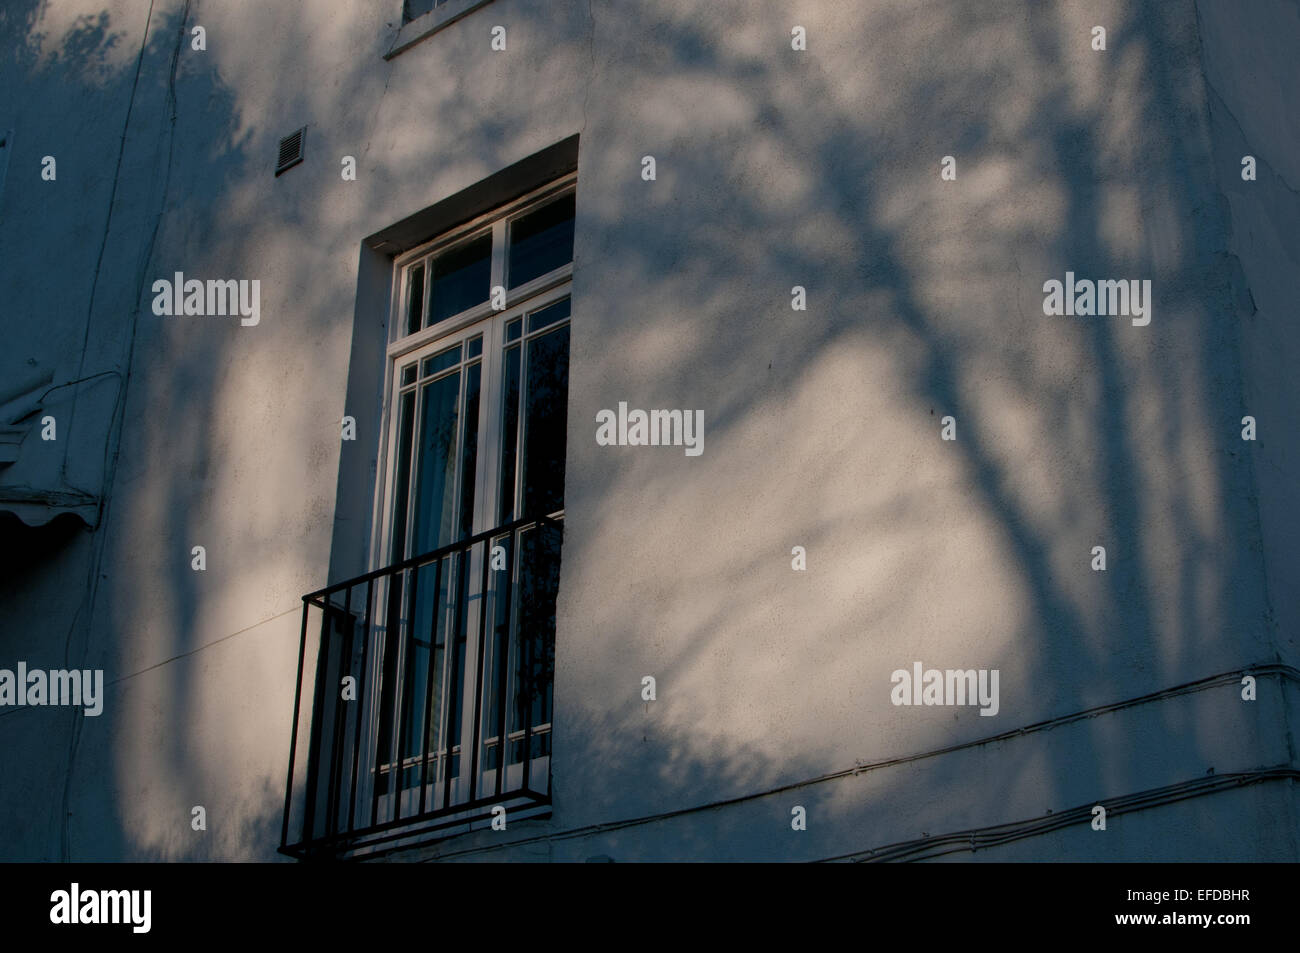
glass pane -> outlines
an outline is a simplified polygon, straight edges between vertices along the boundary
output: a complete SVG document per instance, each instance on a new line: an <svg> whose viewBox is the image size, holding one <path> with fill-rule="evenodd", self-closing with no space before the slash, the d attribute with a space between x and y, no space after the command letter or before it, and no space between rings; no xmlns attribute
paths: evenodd
<svg viewBox="0 0 1300 953"><path fill-rule="evenodd" d="M465 426L465 431L462 450L460 479L461 483L461 500L459 524L461 539L471 535L473 519L480 392L481 363L476 363L466 368Z"/></svg>
<svg viewBox="0 0 1300 953"><path fill-rule="evenodd" d="M549 513L563 508L564 475L566 442L567 396L569 347L569 326L565 325L528 341L523 460L523 515L531 517Z"/></svg>
<svg viewBox="0 0 1300 953"><path fill-rule="evenodd" d="M570 317L570 299L567 298L561 301L533 313L528 317L528 328L530 334L556 322Z"/></svg>
<svg viewBox="0 0 1300 953"><path fill-rule="evenodd" d="M562 533L558 526L537 526L520 534L519 601L519 622L514 675L514 702L510 730L515 731L550 724L553 705L555 611L559 580ZM511 745L510 763L550 754L550 735L545 733L533 736L527 753L521 738Z"/></svg>
<svg viewBox="0 0 1300 953"><path fill-rule="evenodd" d="M405 386L415 382L418 365L413 362L402 369L401 374L401 385Z"/></svg>
<svg viewBox="0 0 1300 953"><path fill-rule="evenodd" d="M403 18L403 22L408 22L419 17L444 4L449 0L405 0Z"/></svg>
<svg viewBox="0 0 1300 953"><path fill-rule="evenodd" d="M411 268L408 289L408 308L405 334L411 334L421 329L422 322L424 299L424 267L422 263Z"/></svg>
<svg viewBox="0 0 1300 953"><path fill-rule="evenodd" d="M421 423L418 444L418 459L412 555L431 551L451 542L456 512L454 504L457 435L459 418L460 374L455 373L422 386Z"/></svg>
<svg viewBox="0 0 1300 953"><path fill-rule="evenodd" d="M575 196L571 193L515 221L510 227L508 266L510 287L515 288L572 261L574 228Z"/></svg>
<svg viewBox="0 0 1300 953"><path fill-rule="evenodd" d="M404 558L405 552L413 426L415 392L411 391L400 397L398 429L398 450L396 464L393 513L394 517L390 561L397 562Z"/></svg>
<svg viewBox="0 0 1300 953"><path fill-rule="evenodd" d="M458 561L458 598L454 626L455 636L450 660L451 668L450 689L448 693L447 728L448 748L454 747L460 743L461 729L461 714L465 687L465 657L468 626L467 621L469 597L474 594L467 592L470 574L467 560L461 557ZM459 756L452 754L449 759L449 765L454 777L459 775Z"/></svg>
<svg viewBox="0 0 1300 953"><path fill-rule="evenodd" d="M503 396L502 459L500 475L499 524L507 523L515 518L515 477L517 457L520 385L520 373L521 348L518 344L505 348L503 368Z"/></svg>
<svg viewBox="0 0 1300 953"><path fill-rule="evenodd" d="M481 356L483 340L482 336L478 336L469 341L467 347L466 360Z"/></svg>
<svg viewBox="0 0 1300 953"><path fill-rule="evenodd" d="M427 327L488 300L491 275L491 235L488 234L446 252L434 259L432 265L430 314Z"/></svg>
<svg viewBox="0 0 1300 953"><path fill-rule="evenodd" d="M415 581L418 592L416 609L411 616L407 688L405 757L414 757L426 753L436 753L440 747L445 650L445 628L442 611L446 604L451 559L445 559L418 568ZM404 787L417 786L422 773L417 765L404 780ZM437 780L437 762L429 764L427 779L431 782ZM429 737L425 746L425 731Z"/></svg>
<svg viewBox="0 0 1300 953"><path fill-rule="evenodd" d="M522 319L515 319L507 323L506 334L506 338L507 342L516 340L521 336L522 328Z"/></svg>
<svg viewBox="0 0 1300 953"><path fill-rule="evenodd" d="M405 624L403 634L406 641L405 666L401 696L401 713L399 717L399 758L406 758L414 751L418 743L413 736L411 721L416 709L417 701L413 681L417 653L410 651L416 634L414 620L417 614L417 601L419 576L418 571L402 575L407 581L402 619ZM399 787L408 787L415 778L410 771L402 771L397 780Z"/></svg>
<svg viewBox="0 0 1300 953"><path fill-rule="evenodd" d="M460 362L460 344L452 348L425 359L423 365L421 377L428 377L438 372L454 366Z"/></svg>
<svg viewBox="0 0 1300 953"><path fill-rule="evenodd" d="M505 740L499 737L500 725L509 717L511 710L507 703L512 683L510 669L511 647L512 642L510 628L512 604L517 595L511 584L511 575L514 571L513 533L491 540L492 546L500 546L504 550L503 569L490 571L489 577L492 594L492 611L489 649L486 653L484 681L485 697L483 732L484 746L482 757L485 770L492 770L498 767ZM488 745L487 740L496 737L496 745Z"/></svg>

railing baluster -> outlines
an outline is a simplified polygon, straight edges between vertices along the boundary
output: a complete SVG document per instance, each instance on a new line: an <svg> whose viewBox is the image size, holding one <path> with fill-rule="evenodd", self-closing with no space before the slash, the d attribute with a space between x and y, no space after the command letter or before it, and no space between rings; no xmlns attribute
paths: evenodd
<svg viewBox="0 0 1300 953"><path fill-rule="evenodd" d="M322 729L321 725L325 698L323 684L328 663L329 629L329 610L331 603L327 596L322 608L322 618L316 672L313 711L308 752L308 775L306 785L306 815L304 825L308 842L315 839L314 828L321 762L320 751Z"/></svg>
<svg viewBox="0 0 1300 953"><path fill-rule="evenodd" d="M311 603L304 596L302 618L300 630L300 641L293 716L292 721L290 754L286 787L285 804L281 843L282 847L288 847L288 832L292 803L293 777L298 739L299 722L302 692L302 679L305 656L305 649L309 607Z"/></svg>
<svg viewBox="0 0 1300 953"><path fill-rule="evenodd" d="M342 796L342 753L345 704L341 696L341 682L343 674L350 674L350 663L354 638L354 629L350 622L350 608L352 587L346 587L341 622L347 625L346 641L340 632L340 648L338 672L340 689L338 696L332 699L334 710L334 723L331 742L329 782L327 801L328 822L326 828L329 833L337 833L339 827L338 820L339 803Z"/></svg>

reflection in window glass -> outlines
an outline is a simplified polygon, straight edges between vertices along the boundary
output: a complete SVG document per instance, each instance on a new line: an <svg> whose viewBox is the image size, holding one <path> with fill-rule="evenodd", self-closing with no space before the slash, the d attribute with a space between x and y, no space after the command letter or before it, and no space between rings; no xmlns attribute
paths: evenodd
<svg viewBox="0 0 1300 953"><path fill-rule="evenodd" d="M474 498L477 460L479 400L482 367L481 362L466 367L465 426L461 464L461 496L459 522L459 535L462 539L471 535L473 523Z"/></svg>
<svg viewBox="0 0 1300 953"><path fill-rule="evenodd" d="M512 521L515 517L515 475L517 459L521 346L516 344L505 348L502 414L502 460L500 470L499 522L504 523Z"/></svg>
<svg viewBox="0 0 1300 953"><path fill-rule="evenodd" d="M569 349L569 326L565 325L528 341L526 388L524 397L523 498L523 516L545 515L563 508L564 476L567 424L567 396Z"/></svg>
<svg viewBox="0 0 1300 953"><path fill-rule="evenodd" d="M533 313L528 317L528 329L530 334L566 318L570 317L570 299L566 298L561 301Z"/></svg>
<svg viewBox="0 0 1300 953"><path fill-rule="evenodd" d="M521 534L519 597L519 636L515 647L514 696L512 731L549 724L552 718L556 612L560 567L562 533L558 527L539 525ZM533 733L527 754L522 737L512 743L508 763L550 755L550 733Z"/></svg>
<svg viewBox="0 0 1300 953"><path fill-rule="evenodd" d="M419 567L413 574L413 585L417 588L416 609L411 615L409 661L405 710L405 728L407 743L403 752L404 758L412 758L424 752L437 753L441 747L440 716L442 712L446 627L443 623L448 605L449 578L454 566L454 558L448 558ZM418 783L420 769L412 768L404 781L404 788ZM432 780L437 782L436 763L428 769ZM429 735L427 749L425 743L425 732Z"/></svg>
<svg viewBox="0 0 1300 953"><path fill-rule="evenodd" d="M511 223L508 257L508 268L510 288L518 287L572 261L573 251L575 195L571 193Z"/></svg>
<svg viewBox="0 0 1300 953"><path fill-rule="evenodd" d="M400 561L405 555L409 478L411 457L415 393L411 391L402 395L399 407L398 435L398 450L395 477L394 527L392 537L391 558L393 562Z"/></svg>
<svg viewBox="0 0 1300 953"><path fill-rule="evenodd" d="M454 366L460 362L460 344L424 360L421 376L427 377Z"/></svg>
<svg viewBox="0 0 1300 953"><path fill-rule="evenodd" d="M432 260L430 311L426 326L435 324L488 300L491 276L491 235L489 234L447 251Z"/></svg>
<svg viewBox="0 0 1300 953"><path fill-rule="evenodd" d="M424 265L416 265L411 269L408 293L408 306L406 326L406 333L409 334L419 330L422 326L424 294Z"/></svg>
<svg viewBox="0 0 1300 953"><path fill-rule="evenodd" d="M416 485L412 555L427 552L445 545L451 541L456 510L453 504L456 463L456 442L459 421L460 373L455 373L423 385Z"/></svg>

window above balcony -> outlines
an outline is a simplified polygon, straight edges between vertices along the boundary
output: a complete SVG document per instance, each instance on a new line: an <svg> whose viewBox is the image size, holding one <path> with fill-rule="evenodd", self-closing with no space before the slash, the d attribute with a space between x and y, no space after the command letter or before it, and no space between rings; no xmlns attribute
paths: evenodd
<svg viewBox="0 0 1300 953"><path fill-rule="evenodd" d="M492 1L488 0L400 0L402 4L402 26L389 52L385 54L385 60L394 57ZM488 49L485 32L484 49Z"/></svg>
<svg viewBox="0 0 1300 953"><path fill-rule="evenodd" d="M575 177L567 173L395 255L387 363L370 572L304 596L299 676L282 850L296 857L352 857L404 849L472 830L506 811L514 821L548 813L557 603L563 534Z"/></svg>

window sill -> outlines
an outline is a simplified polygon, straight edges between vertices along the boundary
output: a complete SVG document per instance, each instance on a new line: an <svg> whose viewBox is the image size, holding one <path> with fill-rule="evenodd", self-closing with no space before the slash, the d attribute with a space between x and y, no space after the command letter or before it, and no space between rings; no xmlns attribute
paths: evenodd
<svg viewBox="0 0 1300 953"><path fill-rule="evenodd" d="M394 41L392 48L382 57L389 60L477 9L491 2L491 0L449 0L433 10L403 25Z"/></svg>

